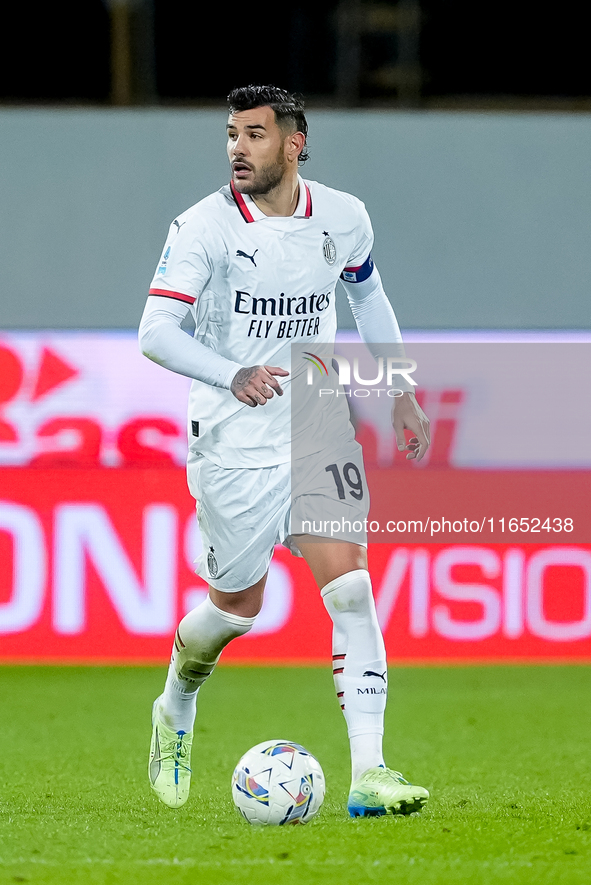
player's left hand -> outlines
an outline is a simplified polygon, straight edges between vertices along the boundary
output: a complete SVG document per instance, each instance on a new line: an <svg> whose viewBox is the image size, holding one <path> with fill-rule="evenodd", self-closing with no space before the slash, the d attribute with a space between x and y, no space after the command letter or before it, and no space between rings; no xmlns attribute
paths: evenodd
<svg viewBox="0 0 591 885"><path fill-rule="evenodd" d="M395 433L399 451L409 451L405 459L421 461L430 443L430 422L418 403L414 394L405 392L399 397L395 397L392 412L392 422ZM405 428L414 434L407 444L404 432Z"/></svg>

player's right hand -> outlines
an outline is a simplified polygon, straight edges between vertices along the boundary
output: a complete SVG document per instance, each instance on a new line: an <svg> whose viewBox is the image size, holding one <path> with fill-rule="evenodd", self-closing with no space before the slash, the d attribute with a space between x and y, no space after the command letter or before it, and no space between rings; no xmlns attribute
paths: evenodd
<svg viewBox="0 0 591 885"><path fill-rule="evenodd" d="M283 395L283 391L279 383L273 376L288 376L289 372L279 367L267 366L254 366L240 369L234 377L231 384L231 391L238 400L253 408L257 406L266 404L267 400L272 398L275 390L279 396Z"/></svg>

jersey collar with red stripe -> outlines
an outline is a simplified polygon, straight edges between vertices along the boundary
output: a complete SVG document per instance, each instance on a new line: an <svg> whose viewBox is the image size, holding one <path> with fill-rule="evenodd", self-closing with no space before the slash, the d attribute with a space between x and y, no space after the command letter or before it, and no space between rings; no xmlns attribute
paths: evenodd
<svg viewBox="0 0 591 885"><path fill-rule="evenodd" d="M262 212L250 195L239 193L235 188L233 182L229 182L232 195L244 219L248 224L269 217ZM298 175L299 191L298 203L292 217L303 217L308 218L312 216L312 200L309 187Z"/></svg>

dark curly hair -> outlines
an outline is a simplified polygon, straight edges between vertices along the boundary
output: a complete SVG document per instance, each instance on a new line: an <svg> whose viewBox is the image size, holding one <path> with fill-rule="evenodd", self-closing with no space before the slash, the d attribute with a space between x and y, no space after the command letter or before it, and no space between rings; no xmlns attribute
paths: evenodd
<svg viewBox="0 0 591 885"><path fill-rule="evenodd" d="M301 97L274 86L249 85L232 90L228 96L229 110L231 114L260 107L269 106L274 111L277 124L283 128L292 128L298 132L302 132L307 140L308 126L304 113L304 103ZM310 157L305 140L304 146L298 160L301 165Z"/></svg>

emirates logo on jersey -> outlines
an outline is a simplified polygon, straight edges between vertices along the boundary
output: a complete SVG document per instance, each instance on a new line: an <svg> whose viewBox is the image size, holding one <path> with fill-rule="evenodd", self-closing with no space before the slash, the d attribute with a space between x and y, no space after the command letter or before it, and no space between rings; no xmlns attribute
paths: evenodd
<svg viewBox="0 0 591 885"><path fill-rule="evenodd" d="M324 257L326 261L330 266L334 265L337 256L337 252L335 244L331 237L329 235L327 231L324 231L325 238L323 242L323 251Z"/></svg>

